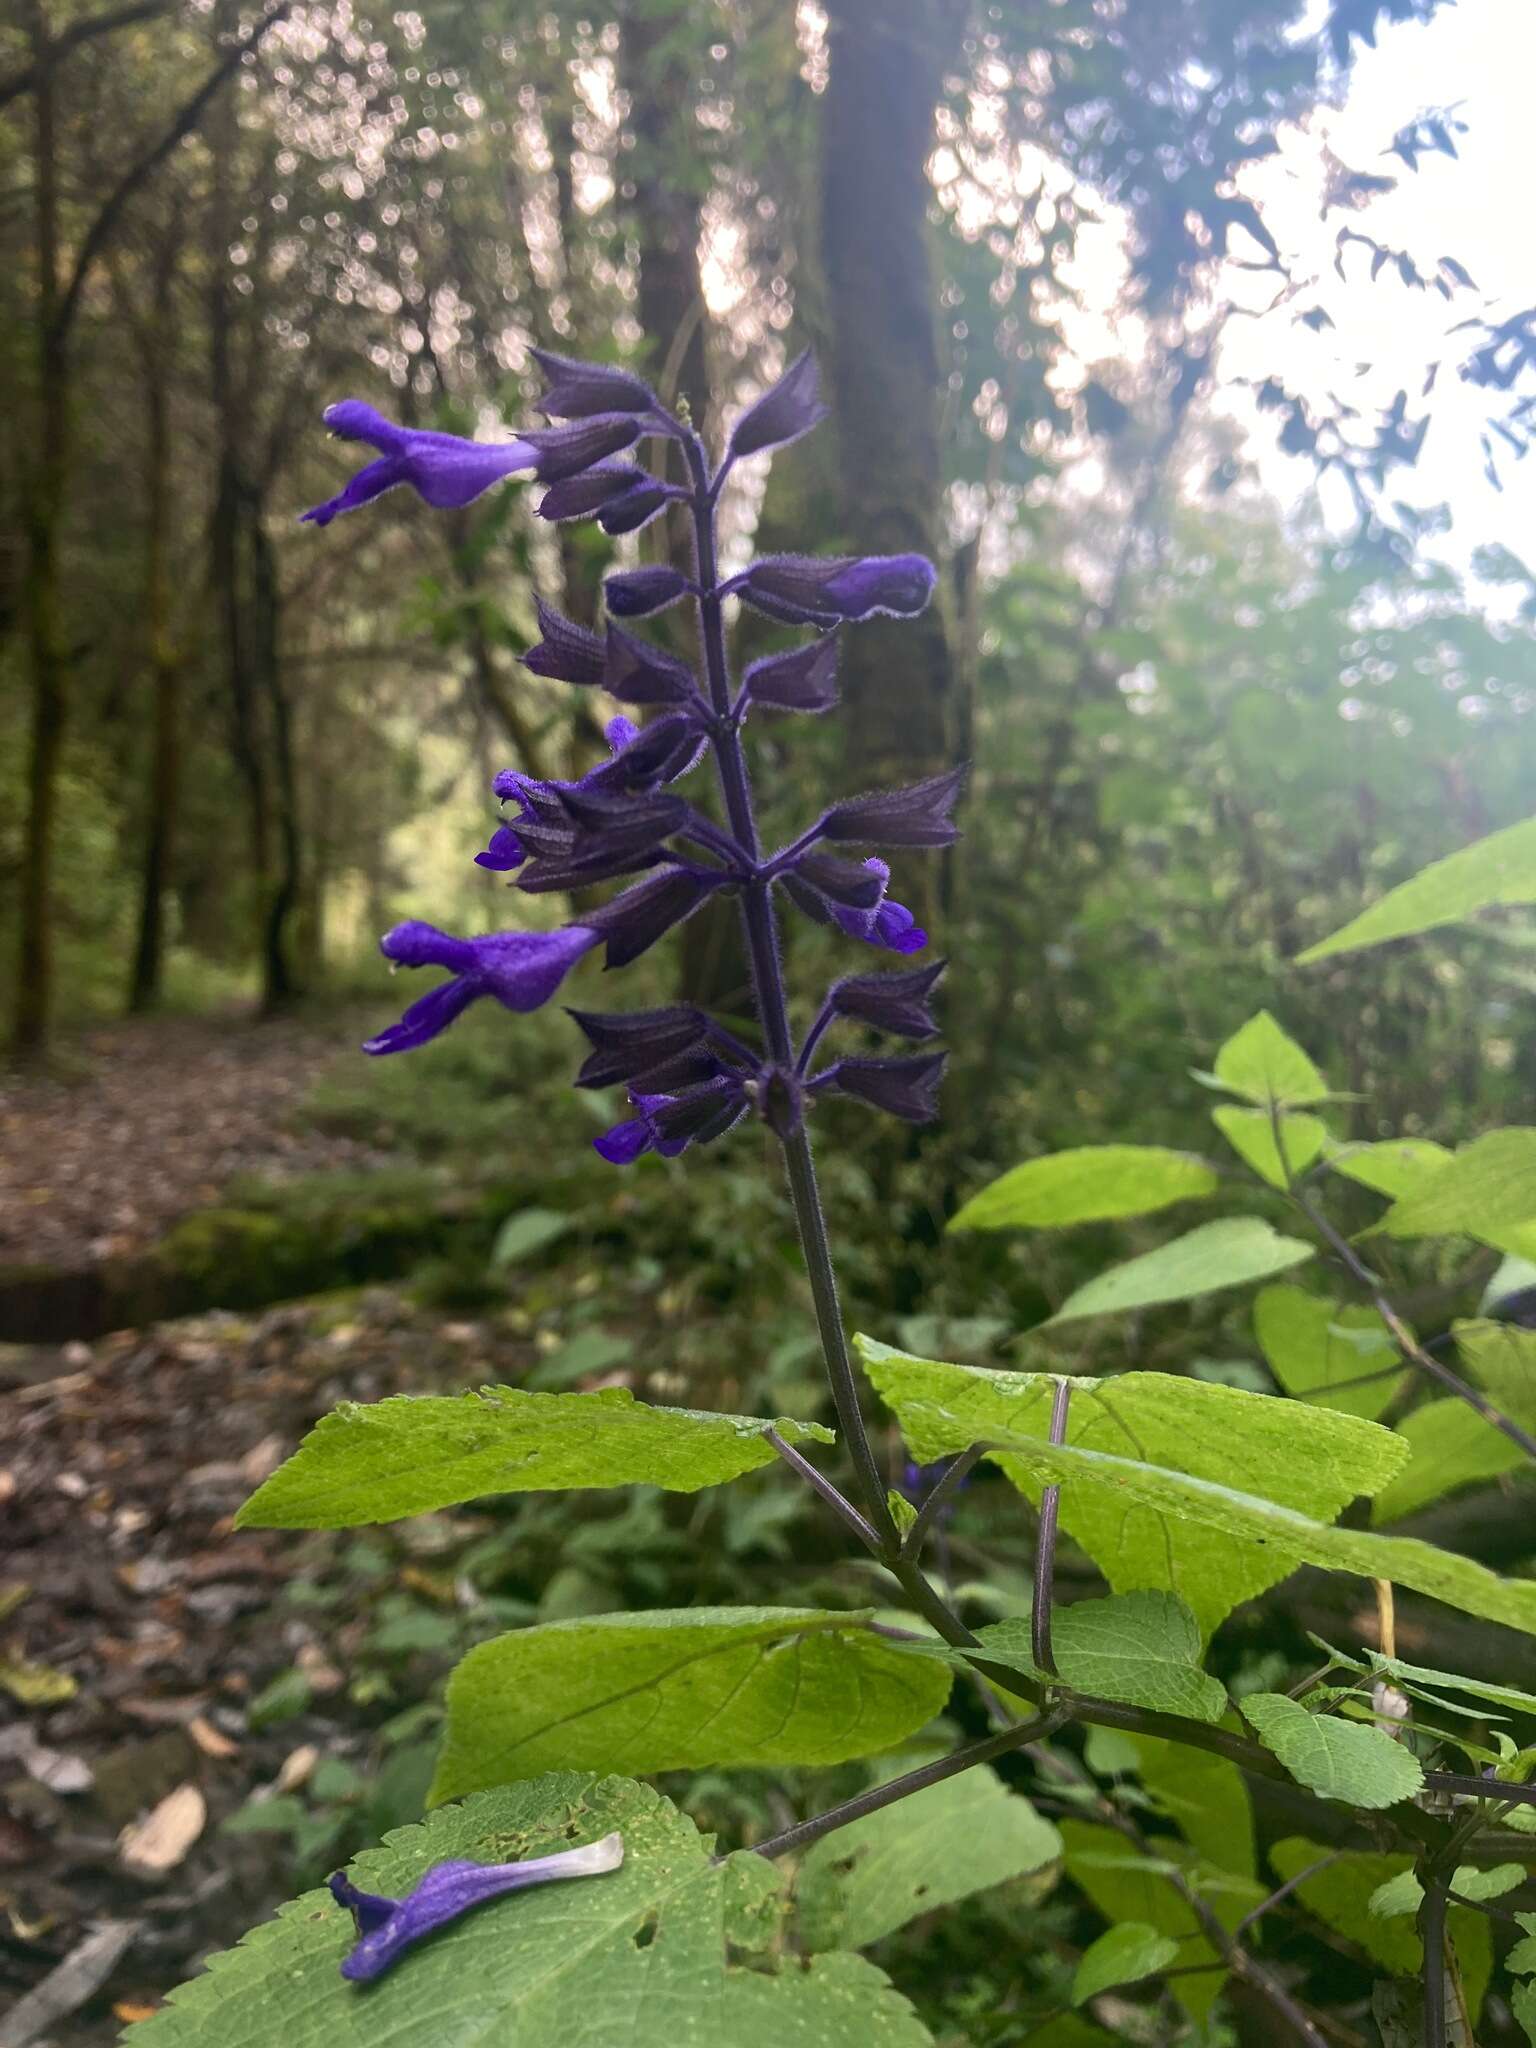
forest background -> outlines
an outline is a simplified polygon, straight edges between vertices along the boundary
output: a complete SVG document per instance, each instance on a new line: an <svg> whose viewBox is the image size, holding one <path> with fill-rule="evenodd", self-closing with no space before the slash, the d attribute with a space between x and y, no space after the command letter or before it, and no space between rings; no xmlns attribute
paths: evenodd
<svg viewBox="0 0 1536 2048"><path fill-rule="evenodd" d="M576 1055L563 1019L476 1015L411 1061L370 1065L348 1048L394 1011L373 941L401 915L477 930L529 914L474 865L497 768L568 777L599 758L602 722L590 701L522 669L537 591L589 621L610 544L584 527L541 527L515 488L444 517L405 494L319 534L296 523L351 467L319 425L326 404L354 395L411 425L494 435L529 417L532 344L631 362L712 431L811 346L833 421L764 474L742 463L724 509L731 561L779 549L922 550L942 564L942 598L920 624L851 635L837 735L763 751L771 826L826 791L972 764L962 841L936 878L898 872L896 888L942 928L952 1066L942 1128L899 1147L837 1111L827 1170L857 1320L949 1357L998 1358L1104 1259L1109 1238L944 1241L945 1218L992 1174L1032 1153L1111 1139L1200 1144L1207 1109L1190 1073L1255 1009L1272 1008L1340 1090L1336 1135L1462 1138L1519 1114L1536 1081L1531 930L1498 922L1299 970L1293 956L1424 863L1532 812L1536 553L1520 544L1536 311L1477 273L1478 207L1445 247L1434 181L1456 176L1486 78L1432 75L1413 99L1351 97L1355 68L1464 16L1492 52L1508 0L999 0L627 0L607 6L456 0L374 14L346 5L9 0L0 31L0 936L9 1082L0 1235L6 1338L81 1346L185 1310L253 1310L364 1280L412 1281L393 1309L325 1309L323 1341L372 1327L386 1378L458 1328L565 1386L627 1380L710 1407L815 1402L783 1216L730 1146L689 1175L687 1208L654 1159L620 1184L587 1147L600 1122L564 1085ZM325 1740L348 1757L432 1689L432 1600L384 1568L386 1604ZM1139 1362L1257 1385L1264 1369L1220 1301L1072 1340L1083 1369ZM660 1522L546 1546L563 1564L551 1614L657 1595L675 1566ZM676 959L646 962L649 996L746 1000L731 917L699 916ZM210 1165L197 1148L204 1061L234 1058L251 1123ZM272 1729L317 1708L287 1637L249 1658ZM766 1508L726 1546L731 1570L779 1570L800 1510ZM294 1854L323 1860L357 1816L337 1792L287 1820ZM618 548L621 560L684 559L685 534L662 520ZM823 961L798 937L791 975L809 988ZM778 643L743 619L744 653ZM657 1287L679 1243L688 1276Z"/></svg>

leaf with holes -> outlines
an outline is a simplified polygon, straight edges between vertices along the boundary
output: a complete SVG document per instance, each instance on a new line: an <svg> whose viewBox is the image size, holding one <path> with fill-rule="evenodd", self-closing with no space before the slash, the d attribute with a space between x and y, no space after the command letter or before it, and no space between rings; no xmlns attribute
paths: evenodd
<svg viewBox="0 0 1536 2048"><path fill-rule="evenodd" d="M1219 1181L1208 1163L1194 1155L1159 1147L1108 1145L1073 1149L1030 1160L1008 1171L969 1200L949 1223L949 1230L1064 1227L1083 1222L1144 1215L1215 1191Z"/></svg>
<svg viewBox="0 0 1536 2048"><path fill-rule="evenodd" d="M1414 1795L1423 1787L1423 1769L1410 1751L1382 1730L1322 1714L1314 1714L1284 1694L1260 1693L1245 1695L1240 1704L1242 1714L1258 1736L1298 1782L1321 1795L1367 1810L1382 1809Z"/></svg>
<svg viewBox="0 0 1536 2048"><path fill-rule="evenodd" d="M1275 1274L1313 1258L1314 1246L1277 1233L1268 1222L1255 1218L1230 1218L1202 1225L1186 1235L1101 1274L1076 1290L1043 1327L1149 1306L1185 1300Z"/></svg>
<svg viewBox="0 0 1536 2048"><path fill-rule="evenodd" d="M880 1753L906 1739L943 1708L952 1680L948 1669L877 1634L868 1613L769 1608L697 1608L585 1617L515 1631L475 1647L453 1672L447 1691L448 1725L432 1793L433 1804L557 1767L645 1774L668 1770L757 1765L824 1765Z"/></svg>
<svg viewBox="0 0 1536 2048"><path fill-rule="evenodd" d="M1073 1379L1067 1445L1132 1461L1263 1497L1307 1518L1307 1527L1331 1520L1356 1496L1378 1493L1405 1460L1406 1448L1395 1434L1360 1419L1231 1388L1148 1371L1107 1379ZM1167 1512L1149 1492L1140 1505L1127 1500L1117 1483L1073 1485L1061 1496L1061 1527L1092 1557L1117 1593L1150 1588L1178 1593L1208 1632L1237 1604L1265 1590L1295 1568L1266 1525L1249 1525L1239 1541L1231 1527L1202 1527L1177 1491L1167 1494ZM927 1463L983 1441L1042 1442L1047 1436L1056 1376L971 1368L915 1358L862 1336L856 1341L873 1386L897 1416L915 1459ZM1033 1458L1002 1452L996 1460L1026 1495L1039 1500L1039 1472Z"/></svg>
<svg viewBox="0 0 1536 2048"><path fill-rule="evenodd" d="M798 1933L808 1951L868 1946L920 1915L1019 1877L1041 1871L1061 1857L1061 1836L1021 1795L1008 1789L991 1769L982 1767L965 1772L844 1827L813 1845L801 1860L795 1885Z"/></svg>
<svg viewBox="0 0 1536 2048"><path fill-rule="evenodd" d="M931 2048L931 2036L882 1973L856 1956L833 1952L803 1964L779 1952L779 1880L769 1864L742 1853L717 1864L691 1821L648 1786L566 1772L486 1793L393 1834L355 1859L351 1874L364 1890L400 1897L444 1859L498 1862L537 1856L618 1831L624 1843L623 1866L603 1876L521 1891L477 1907L410 1948L376 1991L343 1980L338 1967L356 1939L350 1916L322 1890L304 1894L177 1990L162 2010L133 2028L134 2048L375 2048L383 2040L468 2048L570 2048L577 2041L641 2048L676 2048L683 2041L766 2048L800 2040L825 2048Z"/></svg>
<svg viewBox="0 0 1536 2048"><path fill-rule="evenodd" d="M241 1509L236 1526L336 1528L392 1520L499 1493L646 1483L676 1492L693 1492L774 1462L776 1455L765 1434L774 1428L791 1443L834 1440L823 1426L648 1406L624 1388L562 1395L490 1386L457 1396L397 1396L372 1404L345 1403L321 1420L297 1450Z"/></svg>

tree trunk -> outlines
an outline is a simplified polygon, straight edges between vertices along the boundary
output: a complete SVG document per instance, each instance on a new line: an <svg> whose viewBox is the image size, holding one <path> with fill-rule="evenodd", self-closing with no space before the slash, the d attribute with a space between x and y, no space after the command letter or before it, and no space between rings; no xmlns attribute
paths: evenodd
<svg viewBox="0 0 1536 2048"><path fill-rule="evenodd" d="M49 29L41 0L32 0L29 27L36 82L34 88L34 226L37 275L37 437L34 469L26 495L27 585L25 600L32 703L26 783L27 809L21 867L19 937L13 1030L14 1050L23 1057L41 1053L48 1037L53 991L53 866L58 777L67 715L68 674L59 614L58 535L67 447L67 373L64 336L59 323L59 256L55 71Z"/></svg>
<svg viewBox="0 0 1536 2048"><path fill-rule="evenodd" d="M164 906L171 879L180 779L180 713L181 651L172 646L167 561L169 534L169 392L165 373L169 359L171 292L174 278L175 244L168 238L156 269L154 314L142 334L146 398L145 585L145 643L152 690L152 727L137 933L127 1000L131 1014L156 1008L162 993L165 938Z"/></svg>
<svg viewBox="0 0 1536 2048"><path fill-rule="evenodd" d="M940 553L943 479L937 428L941 383L926 216L931 194L925 168L946 64L956 49L962 16L952 0L828 0L831 58L822 122L822 262L830 327L830 393L840 453L843 526L849 545L861 553ZM949 765L956 755L955 673L943 608L937 604L916 622L876 621L848 635L843 662L847 757L859 785L906 781Z"/></svg>

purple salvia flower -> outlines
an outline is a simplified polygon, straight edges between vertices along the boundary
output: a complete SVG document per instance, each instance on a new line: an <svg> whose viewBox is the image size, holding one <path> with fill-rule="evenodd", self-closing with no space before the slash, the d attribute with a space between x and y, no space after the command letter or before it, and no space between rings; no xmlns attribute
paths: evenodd
<svg viewBox="0 0 1536 2048"><path fill-rule="evenodd" d="M597 515L605 534L616 536L640 530L662 511L666 504L685 498L687 494L680 488L648 477L623 494L607 501Z"/></svg>
<svg viewBox="0 0 1536 2048"><path fill-rule="evenodd" d="M904 972L846 977L834 985L828 996L828 1008L835 1014L855 1019L885 1033L918 1040L935 1035L939 1027L926 1001L944 973L947 963L942 961Z"/></svg>
<svg viewBox="0 0 1536 2048"><path fill-rule="evenodd" d="M474 856L476 865L493 872L509 872L518 868L528 858L528 849L515 831L505 823L496 829L485 849Z"/></svg>
<svg viewBox="0 0 1536 2048"><path fill-rule="evenodd" d="M838 640L835 632L827 632L799 649L750 663L743 677L742 697L756 707L781 711L819 714L830 710L838 702Z"/></svg>
<svg viewBox="0 0 1536 2048"><path fill-rule="evenodd" d="M431 1868L405 1897L398 1900L362 1892L340 1871L328 1880L335 1903L351 1910L359 1939L341 1965L341 1975L356 1983L374 1980L391 1967L409 1946L485 1901L513 1891L559 1880L596 1876L619 1868L624 1858L622 1836L615 1831L597 1841L539 1858L503 1864L448 1861Z"/></svg>
<svg viewBox="0 0 1536 2048"><path fill-rule="evenodd" d="M552 522L595 516L611 501L632 492L638 487L656 481L632 463L601 462L564 481L553 484L536 506L537 516Z"/></svg>
<svg viewBox="0 0 1536 2048"><path fill-rule="evenodd" d="M609 457L634 444L643 430L634 417L619 415L582 419L565 425L526 431L521 438L536 451L534 474L542 482L557 485L578 477Z"/></svg>
<svg viewBox="0 0 1536 2048"><path fill-rule="evenodd" d="M814 851L799 857L793 869L780 878L787 893L803 911L819 922L836 926L850 937L906 955L922 950L928 938L907 907L885 895L890 873L888 864L874 856L857 865Z"/></svg>
<svg viewBox="0 0 1536 2048"><path fill-rule="evenodd" d="M586 925L576 925L550 932L508 931L469 939L456 937L422 921L408 921L393 928L380 942L381 950L393 963L413 967L436 965L451 969L453 978L431 990L410 1007L397 1024L365 1043L364 1050L376 1056L413 1049L436 1037L474 1001L489 995L514 1012L530 1012L548 1002L577 961L600 942L601 933Z"/></svg>
<svg viewBox="0 0 1536 2048"><path fill-rule="evenodd" d="M600 635L564 617L537 596L534 604L542 638L522 656L523 664L536 674L577 684L598 684L604 680L605 647Z"/></svg>
<svg viewBox="0 0 1536 2048"><path fill-rule="evenodd" d="M721 875L679 868L670 868L628 889L601 907L583 914L586 922L606 943L606 966L613 970L628 965L676 925L687 918L727 879Z"/></svg>
<svg viewBox="0 0 1536 2048"><path fill-rule="evenodd" d="M667 565L653 565L611 575L604 581L605 600L610 614L620 617L646 616L674 604L692 587L679 570Z"/></svg>
<svg viewBox="0 0 1536 2048"><path fill-rule="evenodd" d="M527 437L504 443L484 443L440 432L409 429L389 421L364 401L346 400L328 407L323 416L325 424L338 439L362 441L380 450L379 458L354 475L338 495L300 515L303 521L325 527L340 513L351 511L400 485L410 485L428 504L438 508L461 508L513 473L534 469L541 456Z"/></svg>
<svg viewBox="0 0 1536 2048"><path fill-rule="evenodd" d="M577 1074L577 1086L599 1088L636 1079L705 1045L711 1031L710 1021L703 1011L691 1005L675 1005L639 1012L609 1014L567 1010L593 1048Z"/></svg>
<svg viewBox="0 0 1536 2048"><path fill-rule="evenodd" d="M936 585L936 570L924 556L908 554L891 556L820 558L783 555L761 558L722 588L725 593L735 592L759 610L782 623L830 626L840 621L861 621L880 614L911 619L926 609Z"/></svg>
<svg viewBox="0 0 1536 2048"><path fill-rule="evenodd" d="M949 815L964 786L965 770L961 767L895 790L859 796L834 806L821 822L822 835L835 842L872 842L915 848L939 848L953 843L960 836Z"/></svg>
<svg viewBox="0 0 1536 2048"><path fill-rule="evenodd" d="M529 351L546 379L546 389L539 402L539 409L553 419L576 419L611 413L649 413L657 408L656 396L640 378L614 366L582 361L540 348Z"/></svg>
<svg viewBox="0 0 1536 2048"><path fill-rule="evenodd" d="M817 1092L832 1090L843 1093L916 1124L931 1121L937 1114L937 1093L948 1057L943 1051L897 1059L843 1058L813 1078L808 1087Z"/></svg>
<svg viewBox="0 0 1536 2048"><path fill-rule="evenodd" d="M622 1122L594 1139L594 1147L610 1164L631 1164L651 1149L663 1157L676 1157L694 1145L710 1143L727 1132L746 1115L750 1103L745 1080L736 1074L722 1073L702 1084L674 1094L633 1092L630 1098L640 1115Z"/></svg>
<svg viewBox="0 0 1536 2048"><path fill-rule="evenodd" d="M780 379L739 418L729 440L729 453L732 458L746 457L767 449L786 446L817 426L828 415L828 408L819 400L819 373L814 357L808 349L796 358Z"/></svg>

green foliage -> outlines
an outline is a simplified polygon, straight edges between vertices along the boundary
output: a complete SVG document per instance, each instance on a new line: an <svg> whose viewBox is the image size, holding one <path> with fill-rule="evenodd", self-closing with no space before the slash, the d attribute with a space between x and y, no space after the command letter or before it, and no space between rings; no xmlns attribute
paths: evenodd
<svg viewBox="0 0 1536 2048"><path fill-rule="evenodd" d="M1040 1479L1074 1477L1060 1499L1061 1527L1086 1550L1118 1593L1147 1587L1177 1593L1209 1631L1236 1605L1284 1577L1300 1560L1279 1542L1294 1520L1310 1531L1336 1516L1357 1495L1377 1492L1403 1463L1404 1448L1392 1434L1360 1419L1151 1371L1105 1380L1075 1379L1061 1469L1047 1472L1043 1463L1054 1377L966 1368L908 1357L865 1337L857 1340L871 1382L896 1414L915 1458L931 1461L982 1441L1007 1447L993 1455L1012 1480L1036 1498ZM1235 1508L1238 1487L1263 1498L1264 1511Z"/></svg>
<svg viewBox="0 0 1536 2048"><path fill-rule="evenodd" d="M1169 1593L1143 1591L1069 1605L1053 1621L1053 1647L1060 1674L1067 1684L1084 1693L1214 1723L1227 1711L1225 1688L1199 1668L1203 1645L1199 1623L1182 1600Z"/></svg>
<svg viewBox="0 0 1536 2048"><path fill-rule="evenodd" d="M1320 1118L1302 1113L1280 1112L1277 1136L1275 1111L1226 1105L1212 1111L1212 1119L1244 1162L1271 1186L1284 1190L1292 1177L1306 1170L1320 1154L1328 1140L1328 1129Z"/></svg>
<svg viewBox="0 0 1536 2048"><path fill-rule="evenodd" d="M1317 1793L1368 1810L1386 1808L1414 1795L1423 1786L1423 1771L1412 1753L1383 1730L1308 1711L1303 1705L1281 1694L1259 1693L1244 1696L1240 1710L1263 1743L1279 1758L1291 1775Z"/></svg>
<svg viewBox="0 0 1536 2048"><path fill-rule="evenodd" d="M1402 1382L1402 1374L1370 1378L1395 1362L1398 1354L1376 1309L1333 1302L1285 1282L1262 1288L1254 1302L1254 1331L1266 1360L1287 1394L1310 1403L1374 1420L1394 1399ZM1346 1385L1366 1378L1371 1384Z"/></svg>
<svg viewBox="0 0 1536 2048"><path fill-rule="evenodd" d="M646 1483L686 1494L728 1480L776 1460L765 1433L776 1428L790 1443L834 1440L820 1425L648 1407L622 1387L585 1394L529 1393L503 1386L451 1397L395 1397L373 1405L347 1403L323 1418L292 1457L272 1475L240 1511L238 1526L333 1528L393 1520L497 1493Z"/></svg>
<svg viewBox="0 0 1536 2048"><path fill-rule="evenodd" d="M1312 1259L1315 1248L1301 1240L1279 1234L1268 1222L1255 1218L1229 1218L1203 1225L1166 1245L1113 1268L1078 1288L1048 1321L1052 1325L1169 1302L1181 1301L1272 1275Z"/></svg>
<svg viewBox="0 0 1536 2048"><path fill-rule="evenodd" d="M1396 1199L1419 1187L1453 1155L1447 1148L1428 1140L1398 1139L1369 1144L1352 1144L1329 1153L1328 1164L1331 1170L1372 1190Z"/></svg>
<svg viewBox="0 0 1536 2048"><path fill-rule="evenodd" d="M500 1228L491 1248L490 1261L493 1267L507 1267L546 1249L572 1227L570 1219L556 1212L535 1207L511 1215Z"/></svg>
<svg viewBox="0 0 1536 2048"><path fill-rule="evenodd" d="M1168 1967L1178 1959L1180 1943L1145 1923L1130 1921L1109 1929L1084 1951L1074 1973L1071 1993L1074 2004L1081 2004L1118 1985L1135 1983Z"/></svg>
<svg viewBox="0 0 1536 2048"><path fill-rule="evenodd" d="M1395 1201L1378 1226L1390 1237L1407 1238L1457 1233L1471 1236L1502 1251L1527 1252L1531 1239L1520 1230L1536 1224L1536 1128L1512 1127L1491 1131L1462 1148L1439 1169Z"/></svg>
<svg viewBox="0 0 1536 2048"><path fill-rule="evenodd" d="M1479 1481L1496 1478L1526 1462L1519 1447L1458 1397L1448 1397L1427 1402L1401 1419L1396 1431L1410 1449L1409 1461L1372 1502L1372 1524L1379 1526L1400 1520L1439 1499Z"/></svg>
<svg viewBox="0 0 1536 2048"><path fill-rule="evenodd" d="M949 1222L952 1231L1018 1228L1057 1228L1089 1221L1142 1215L1215 1191L1218 1178L1206 1162L1195 1156L1158 1147L1105 1145L1052 1154L1015 1167L968 1200Z"/></svg>
<svg viewBox="0 0 1536 2048"><path fill-rule="evenodd" d="M1312 1060L1267 1011L1261 1010L1221 1045L1213 1064L1212 1079L1224 1088L1265 1107L1297 1108L1325 1101L1330 1097L1327 1082Z"/></svg>
<svg viewBox="0 0 1536 2048"><path fill-rule="evenodd" d="M564 1772L480 1796L401 1831L357 1859L351 1875L364 1889L398 1897L443 1859L499 1862L537 1856L619 1831L624 1864L608 1875L522 1891L482 1905L411 1949L383 1989L369 1994L342 1979L337 1966L356 1938L349 1915L320 1890L297 1899L174 1995L168 2007L133 2031L150 2048L264 2048L279 2037L292 2048L376 2048L383 2027L397 2041L447 2042L480 2048L515 2037L519 2048L567 2048L574 2037L667 2048L683 2039L767 2047L797 2036L822 2048L922 2048L931 2038L879 1971L852 1955L836 1953L776 1968L777 1884L770 1866L743 1854L718 1865L692 1823L649 1787Z"/></svg>
<svg viewBox="0 0 1536 2048"><path fill-rule="evenodd" d="M796 1931L808 1951L864 1947L927 1913L1019 1877L1043 1870L1061 1856L1061 1835L1021 1795L1008 1789L992 1770L982 1767L935 1785L837 1830L812 1846L800 1861L795 1883Z"/></svg>
<svg viewBox="0 0 1536 2048"><path fill-rule="evenodd" d="M1492 834L1428 866L1336 932L1297 955L1299 964L1308 964L1343 952L1361 949L1466 920L1488 907L1536 903L1536 819L1529 819Z"/></svg>
<svg viewBox="0 0 1536 2048"><path fill-rule="evenodd" d="M1458 1320L1451 1325L1458 1356L1469 1377L1489 1394L1497 1406L1515 1420L1529 1426L1536 1425L1536 1333L1509 1322L1487 1319Z"/></svg>
<svg viewBox="0 0 1536 2048"><path fill-rule="evenodd" d="M582 1618L514 1632L477 1647L459 1665L448 1688L448 1729L433 1791L434 1804L558 1766L637 1773L731 1765L815 1765L878 1753L906 1739L942 1709L952 1683L948 1670L881 1637L866 1614L766 1608L700 1608Z"/></svg>

